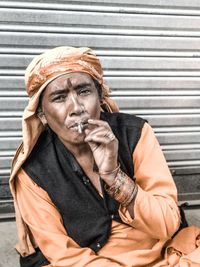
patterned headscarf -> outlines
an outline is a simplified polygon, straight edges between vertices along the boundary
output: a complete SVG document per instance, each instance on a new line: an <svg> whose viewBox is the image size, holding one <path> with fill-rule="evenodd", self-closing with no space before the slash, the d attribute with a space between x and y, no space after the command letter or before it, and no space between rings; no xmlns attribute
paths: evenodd
<svg viewBox="0 0 200 267"><path fill-rule="evenodd" d="M77 72L81 72L86 73L90 75L101 85L102 91L102 95L104 103L104 108L106 105L108 111L112 112L114 111L118 111L118 107L116 105L113 101L109 99L109 87L105 83L103 79L103 71L99 60L91 49L86 47L78 48L62 46L61 47L57 47L35 57L29 65L26 70L25 77L25 81L27 93L30 97L36 95L38 91L42 91L51 81L60 76L67 73Z"/></svg>

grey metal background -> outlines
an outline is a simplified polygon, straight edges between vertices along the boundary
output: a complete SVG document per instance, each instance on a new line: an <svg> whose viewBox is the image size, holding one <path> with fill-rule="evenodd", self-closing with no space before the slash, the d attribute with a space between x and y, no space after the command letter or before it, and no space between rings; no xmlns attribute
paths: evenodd
<svg viewBox="0 0 200 267"><path fill-rule="evenodd" d="M121 111L145 117L154 128L178 187L180 201L188 200L190 204L199 204L200 200L200 0L124 0L66 1L62 0L46 1L25 1L0 1L0 218L8 218L12 216L12 201L8 187L8 180L11 160L15 150L21 139L21 115L27 101L24 85L24 70L33 57L49 48L62 45L77 46L88 46L94 49L100 58L104 68L105 78L112 89L111 95L119 104Z"/></svg>

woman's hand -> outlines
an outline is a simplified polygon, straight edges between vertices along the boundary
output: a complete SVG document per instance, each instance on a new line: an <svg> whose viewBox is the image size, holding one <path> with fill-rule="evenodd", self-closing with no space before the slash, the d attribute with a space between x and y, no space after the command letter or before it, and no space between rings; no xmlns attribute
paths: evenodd
<svg viewBox="0 0 200 267"><path fill-rule="evenodd" d="M116 169L118 165L117 158L118 160L118 141L116 138L107 122L100 120L93 120L89 119L88 122L89 126L90 127L85 129L85 136L86 134L85 140L89 145L92 151L95 162L99 170L99 173L102 174L101 177L103 179L109 184L113 181L116 174L111 172ZM112 173L112 175L108 175L105 173Z"/></svg>

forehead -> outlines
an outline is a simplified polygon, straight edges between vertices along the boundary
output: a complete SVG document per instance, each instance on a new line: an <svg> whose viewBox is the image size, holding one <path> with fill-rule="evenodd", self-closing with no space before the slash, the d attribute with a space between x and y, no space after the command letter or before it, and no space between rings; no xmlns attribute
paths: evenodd
<svg viewBox="0 0 200 267"><path fill-rule="evenodd" d="M75 87L81 84L94 84L92 76L86 73L76 72L74 73L63 74L63 75L58 77L52 81L48 84L45 91L50 91L54 89L67 89L69 86L69 81L70 79L70 84L74 87Z"/></svg>

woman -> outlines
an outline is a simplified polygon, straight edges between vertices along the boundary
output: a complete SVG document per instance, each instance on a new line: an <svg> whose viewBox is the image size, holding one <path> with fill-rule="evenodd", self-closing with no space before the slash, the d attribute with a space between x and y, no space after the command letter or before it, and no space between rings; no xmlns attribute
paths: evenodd
<svg viewBox="0 0 200 267"><path fill-rule="evenodd" d="M25 77L27 93L30 97L29 103L24 113L23 120L23 143L15 157L10 182L16 209L16 217L20 240L17 249L21 255L21 266L117 266L180 266L179 262L192 262L193 266L197 266L199 257L191 258L191 254L198 239L199 229L194 227L186 229L187 233L194 233L192 246L187 251L187 257L183 247L178 250L182 236L181 231L170 246L169 240L179 228L180 220L179 210L177 204L177 190L157 140L149 124L141 118L126 114L119 113L116 105L108 96L109 90L103 80L103 74L100 62L90 48L58 47L36 57L27 68ZM165 257L162 253L167 245ZM200 252L198 247L194 253Z"/></svg>

